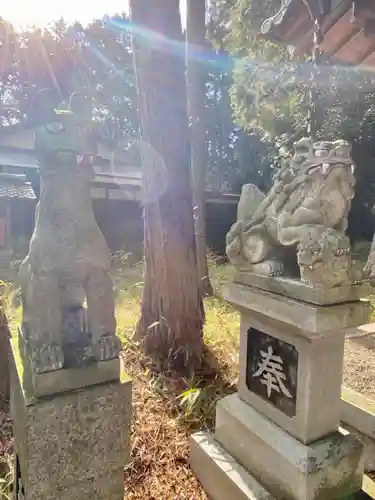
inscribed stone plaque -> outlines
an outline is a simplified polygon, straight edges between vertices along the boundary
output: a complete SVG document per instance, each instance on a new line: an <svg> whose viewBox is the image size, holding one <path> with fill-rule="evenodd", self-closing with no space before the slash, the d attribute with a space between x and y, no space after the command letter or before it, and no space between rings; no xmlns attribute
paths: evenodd
<svg viewBox="0 0 375 500"><path fill-rule="evenodd" d="M296 412L297 379L298 369L298 352L294 346L269 335L254 328L249 328L248 332L247 351L246 384L248 389L262 398L290 417L295 416Z"/></svg>

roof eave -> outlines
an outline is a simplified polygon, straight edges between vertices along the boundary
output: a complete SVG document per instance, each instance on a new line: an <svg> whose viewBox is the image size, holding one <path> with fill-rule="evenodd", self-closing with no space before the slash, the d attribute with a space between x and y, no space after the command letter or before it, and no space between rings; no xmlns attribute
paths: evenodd
<svg viewBox="0 0 375 500"><path fill-rule="evenodd" d="M267 39L276 43L294 46L297 54L309 53L311 51L313 39L313 23L311 19L309 10L304 0L281 0L281 6L278 12L263 22L261 28L261 34ZM325 34L334 26L338 19L347 14L352 5L352 0L332 0L331 11L323 17L322 26L322 31Z"/></svg>

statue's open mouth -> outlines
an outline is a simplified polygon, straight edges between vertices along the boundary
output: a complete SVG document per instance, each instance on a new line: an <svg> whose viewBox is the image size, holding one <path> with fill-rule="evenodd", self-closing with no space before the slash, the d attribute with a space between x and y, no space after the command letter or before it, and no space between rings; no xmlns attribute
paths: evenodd
<svg viewBox="0 0 375 500"><path fill-rule="evenodd" d="M72 156L73 159L75 157L78 166L87 167L92 165L94 161L94 155L88 155L90 154L85 155L77 154L75 150L73 149L65 148L67 149L62 149L58 151L59 154Z"/></svg>
<svg viewBox="0 0 375 500"><path fill-rule="evenodd" d="M87 167L92 165L94 160L94 156L92 155L77 155L77 163L78 165L83 167Z"/></svg>

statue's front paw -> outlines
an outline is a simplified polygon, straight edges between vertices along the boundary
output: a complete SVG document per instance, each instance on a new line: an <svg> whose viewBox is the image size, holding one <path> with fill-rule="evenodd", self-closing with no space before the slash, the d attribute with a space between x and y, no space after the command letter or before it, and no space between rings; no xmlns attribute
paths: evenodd
<svg viewBox="0 0 375 500"><path fill-rule="evenodd" d="M270 276L274 277L283 276L284 274L284 265L282 262L276 261L271 261L270 264Z"/></svg>
<svg viewBox="0 0 375 500"><path fill-rule="evenodd" d="M229 260L234 264L241 263L242 261L242 247L240 238L236 238L230 242L226 247L226 253L228 257Z"/></svg>
<svg viewBox="0 0 375 500"><path fill-rule="evenodd" d="M100 337L98 341L87 348L87 353L88 357L94 358L98 361L104 361L117 358L119 356L121 349L121 343L120 339L116 336L112 334L108 334Z"/></svg>
<svg viewBox="0 0 375 500"><path fill-rule="evenodd" d="M41 373L59 370L63 368L64 362L64 355L61 346L57 344L45 344L32 349L31 359L32 365L35 373Z"/></svg>
<svg viewBox="0 0 375 500"><path fill-rule="evenodd" d="M281 261L273 260L265 260L265 261L252 265L252 271L258 274L273 277L283 276L284 272L284 265Z"/></svg>

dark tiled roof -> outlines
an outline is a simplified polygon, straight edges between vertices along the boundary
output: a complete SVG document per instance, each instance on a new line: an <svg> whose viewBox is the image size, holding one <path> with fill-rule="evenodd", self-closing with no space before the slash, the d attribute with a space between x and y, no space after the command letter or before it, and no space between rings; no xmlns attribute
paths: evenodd
<svg viewBox="0 0 375 500"><path fill-rule="evenodd" d="M30 199L35 199L36 197L30 183L26 182L24 176L15 175L9 174L0 174L0 198L7 198Z"/></svg>

